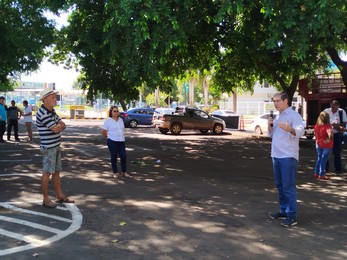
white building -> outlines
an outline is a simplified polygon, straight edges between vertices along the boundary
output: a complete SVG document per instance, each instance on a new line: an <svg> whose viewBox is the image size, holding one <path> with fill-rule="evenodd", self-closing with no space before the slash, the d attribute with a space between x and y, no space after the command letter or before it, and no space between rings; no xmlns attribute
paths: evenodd
<svg viewBox="0 0 347 260"><path fill-rule="evenodd" d="M238 114L243 115L259 115L270 111L271 110L275 110L272 100L274 94L280 91L266 83L262 84L257 83L254 87L254 91L252 94L251 92L240 94L236 94L236 96L231 96L225 101L219 102L220 109L226 109L235 110ZM292 106L296 109L300 103L305 107L303 98L296 93L293 98Z"/></svg>

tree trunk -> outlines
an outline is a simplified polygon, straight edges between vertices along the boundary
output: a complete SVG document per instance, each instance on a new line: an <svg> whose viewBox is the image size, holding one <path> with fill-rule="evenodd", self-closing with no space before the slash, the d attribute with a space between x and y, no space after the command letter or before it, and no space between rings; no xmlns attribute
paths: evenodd
<svg viewBox="0 0 347 260"><path fill-rule="evenodd" d="M121 104L123 111L126 111L127 109L126 104L123 99L120 99L117 101Z"/></svg>
<svg viewBox="0 0 347 260"><path fill-rule="evenodd" d="M208 105L209 93L209 87L208 85L207 78L209 76L205 76L203 80L203 84L204 96L204 104L207 108Z"/></svg>
<svg viewBox="0 0 347 260"><path fill-rule="evenodd" d="M289 96L288 105L291 106L292 104L293 97L297 89L298 84L299 80L299 75L293 75L292 78L290 85L288 87L284 80L279 80L279 82L284 92L286 92L288 95Z"/></svg>

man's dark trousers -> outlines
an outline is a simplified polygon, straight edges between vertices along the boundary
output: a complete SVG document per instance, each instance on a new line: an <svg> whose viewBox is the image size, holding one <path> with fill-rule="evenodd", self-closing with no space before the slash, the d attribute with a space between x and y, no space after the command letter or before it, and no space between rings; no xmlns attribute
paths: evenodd
<svg viewBox="0 0 347 260"><path fill-rule="evenodd" d="M12 127L14 127L14 135L16 140L20 139L19 138L18 135L18 120L16 120L10 119L9 122L7 130L7 139L9 140L11 136Z"/></svg>
<svg viewBox="0 0 347 260"><path fill-rule="evenodd" d="M5 132L6 126L6 122L4 121L0 121L0 141L4 140L3 139L3 136Z"/></svg>

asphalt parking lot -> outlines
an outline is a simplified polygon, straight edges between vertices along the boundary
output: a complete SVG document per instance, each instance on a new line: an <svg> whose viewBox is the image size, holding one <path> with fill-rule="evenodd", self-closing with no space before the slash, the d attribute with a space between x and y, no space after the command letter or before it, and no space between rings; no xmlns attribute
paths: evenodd
<svg viewBox="0 0 347 260"><path fill-rule="evenodd" d="M331 182L316 181L311 175L315 159L314 141L302 139L301 144L298 178L299 225L289 229L281 227L279 222L267 218L268 212L277 210L277 194L273 182L270 154L270 138L253 136L249 131L231 130L220 136L200 134L192 131L184 132L179 136L163 135L156 129L146 127L126 130L126 139L129 171L133 178L113 179L110 169L108 150L99 133L101 121L65 120L68 126L63 135L63 162L62 185L65 192L75 200L75 205L62 205L57 209L47 209L40 206L42 200L40 190L41 159L38 146L38 138L35 132L34 143L20 142L9 142L0 146L0 256L4 259L27 259L34 256L43 259L238 259L347 259L347 249L345 241L347 233L347 176L332 176ZM19 137L24 140L24 132Z"/></svg>

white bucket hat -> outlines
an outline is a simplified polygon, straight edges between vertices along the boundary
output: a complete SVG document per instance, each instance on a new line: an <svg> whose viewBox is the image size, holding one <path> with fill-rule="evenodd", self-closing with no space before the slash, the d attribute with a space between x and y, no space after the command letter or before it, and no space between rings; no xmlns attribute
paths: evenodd
<svg viewBox="0 0 347 260"><path fill-rule="evenodd" d="M46 97L52 94L56 94L60 92L58 91L56 91L49 88L45 89L40 92L40 98L39 100L41 101Z"/></svg>

